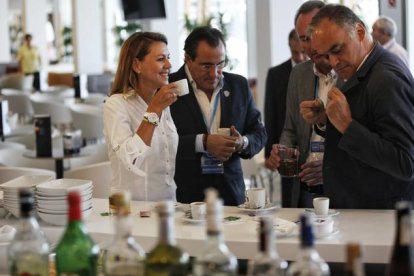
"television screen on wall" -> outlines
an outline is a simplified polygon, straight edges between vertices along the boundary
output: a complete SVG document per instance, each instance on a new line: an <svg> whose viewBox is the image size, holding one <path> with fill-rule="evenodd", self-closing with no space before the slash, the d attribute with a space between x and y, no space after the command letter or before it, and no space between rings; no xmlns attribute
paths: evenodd
<svg viewBox="0 0 414 276"><path fill-rule="evenodd" d="M122 0L122 6L125 20L147 19L152 18L166 18L166 13L165 9L164 0Z"/></svg>

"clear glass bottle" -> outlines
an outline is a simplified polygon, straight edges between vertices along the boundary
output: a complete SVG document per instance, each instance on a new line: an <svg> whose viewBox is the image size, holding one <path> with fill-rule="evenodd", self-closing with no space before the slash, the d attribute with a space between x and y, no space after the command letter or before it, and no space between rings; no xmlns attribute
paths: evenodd
<svg viewBox="0 0 414 276"><path fill-rule="evenodd" d="M157 276L188 275L189 265L189 255L177 246L174 236L174 231L173 216L175 211L173 201L166 201L164 202L160 202L157 206L157 210L159 217L159 239L157 244L147 255L145 261L145 274L148 276Z"/></svg>
<svg viewBox="0 0 414 276"><path fill-rule="evenodd" d="M105 251L104 264L105 275L112 276L144 276L144 263L145 253L141 246L135 242L135 240L131 235L132 222L129 213L129 207L130 197L129 193L122 193L114 203L117 209L117 215L115 225L115 238Z"/></svg>
<svg viewBox="0 0 414 276"><path fill-rule="evenodd" d="M309 154L306 160L306 163L310 162L319 161L323 160L324 156L324 142L322 141L311 141L310 143ZM322 182L312 186L306 186L308 192L319 195L323 194L323 184Z"/></svg>
<svg viewBox="0 0 414 276"><path fill-rule="evenodd" d="M222 200L218 198L216 189L208 189L206 192L207 214L207 240L199 256L195 259L193 267L193 274L197 276L218 275L237 275L238 267L237 259L229 250L224 241L224 238L222 232L223 210L223 204Z"/></svg>
<svg viewBox="0 0 414 276"><path fill-rule="evenodd" d="M249 261L248 267L248 271L247 275L252 276L281 276L285 275L286 271L288 265L287 262L279 258L276 248L275 239L275 232L273 228L273 219L270 217L260 217L259 242L259 251L255 258Z"/></svg>
<svg viewBox="0 0 414 276"><path fill-rule="evenodd" d="M406 201L401 201L396 204L396 233L395 238L390 264L388 270L387 275L393 276L408 275L414 275L414 247L412 239L411 211L410 202Z"/></svg>
<svg viewBox="0 0 414 276"><path fill-rule="evenodd" d="M68 223L62 237L55 250L55 259L57 275L97 275L97 263L99 251L99 247L94 242L88 233L82 220L81 203L81 197L78 191L71 191L68 195L68 205L69 209L68 218Z"/></svg>
<svg viewBox="0 0 414 276"><path fill-rule="evenodd" d="M297 260L291 264L287 272L287 275L294 276L326 276L330 275L330 271L328 266L326 262L322 259L314 247L314 238L312 230L312 226L309 215L303 213L300 218L301 226L301 233L300 237L301 241L301 246Z"/></svg>
<svg viewBox="0 0 414 276"><path fill-rule="evenodd" d="M365 276L365 272L362 257L362 251L361 246L359 243L353 242L352 243L348 243L346 248L347 254L347 261L345 269L346 273L347 276Z"/></svg>
<svg viewBox="0 0 414 276"><path fill-rule="evenodd" d="M47 276L49 272L49 245L45 236L39 227L39 225L36 219L33 215L34 203L34 197L32 192L25 190L21 190L19 193L20 207L20 225L16 234L13 240L8 247L8 254L10 275L32 275Z"/></svg>

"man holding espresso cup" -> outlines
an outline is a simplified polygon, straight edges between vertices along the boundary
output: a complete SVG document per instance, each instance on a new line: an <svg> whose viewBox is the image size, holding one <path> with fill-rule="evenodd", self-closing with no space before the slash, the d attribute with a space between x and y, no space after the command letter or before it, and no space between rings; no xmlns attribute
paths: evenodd
<svg viewBox="0 0 414 276"><path fill-rule="evenodd" d="M204 200L204 190L209 187L217 188L226 205L238 205L245 202L245 187L241 165L240 158L251 158L264 147L266 140L266 132L261 120L260 112L256 108L247 81L244 77L222 71L226 64L225 43L222 33L216 29L208 27L199 27L192 31L185 41L185 64L177 72L170 75L170 83L182 79L188 79L190 93L178 98L177 102L171 107L171 113L179 135L179 142L176 161L175 181L177 185L177 201L185 203Z"/></svg>

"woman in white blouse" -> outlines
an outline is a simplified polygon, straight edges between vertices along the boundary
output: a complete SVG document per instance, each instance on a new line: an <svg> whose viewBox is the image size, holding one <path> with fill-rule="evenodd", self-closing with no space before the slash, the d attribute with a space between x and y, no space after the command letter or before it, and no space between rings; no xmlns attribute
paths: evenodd
<svg viewBox="0 0 414 276"><path fill-rule="evenodd" d="M174 180L175 162L178 143L178 135L168 107L176 101L178 91L176 85L168 82L169 71L171 67L166 37L160 33L146 32L136 32L126 40L121 48L119 62L114 81L111 90L111 94L104 106L103 116L104 122L104 133L108 147L108 152L113 175L111 190L129 190L134 200L156 201L168 199L175 200L176 185Z"/></svg>

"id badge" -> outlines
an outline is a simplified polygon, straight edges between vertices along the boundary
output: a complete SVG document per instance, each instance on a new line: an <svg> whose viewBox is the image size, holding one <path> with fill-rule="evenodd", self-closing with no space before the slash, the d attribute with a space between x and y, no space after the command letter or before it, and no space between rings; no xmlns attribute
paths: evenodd
<svg viewBox="0 0 414 276"><path fill-rule="evenodd" d="M313 152L321 152L323 153L325 148L324 146L324 142L322 141L312 141L310 144L310 151Z"/></svg>
<svg viewBox="0 0 414 276"><path fill-rule="evenodd" d="M202 157L201 158L201 164L202 174L223 174L224 172L223 162L210 155L207 153L203 153Z"/></svg>

